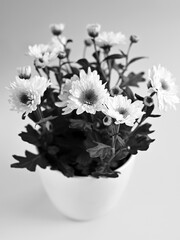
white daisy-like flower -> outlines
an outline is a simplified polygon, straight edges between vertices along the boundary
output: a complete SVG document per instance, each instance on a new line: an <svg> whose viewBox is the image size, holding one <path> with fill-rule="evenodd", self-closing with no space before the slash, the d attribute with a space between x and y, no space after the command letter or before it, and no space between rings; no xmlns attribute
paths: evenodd
<svg viewBox="0 0 180 240"><path fill-rule="evenodd" d="M177 95L177 87L175 84L174 78L173 78L171 73L163 67L160 65L157 66L159 67L154 66L153 68L148 71L148 77L150 86L149 90L151 93L154 92L157 94L158 103L160 111L161 110L167 110L168 106L174 109L176 109L175 103L176 104L180 102L180 101Z"/></svg>
<svg viewBox="0 0 180 240"><path fill-rule="evenodd" d="M7 89L10 91L10 95L9 102L10 102L12 107L11 110L14 110L18 112L26 113L26 115L31 112L36 110L38 105L41 103L41 98L43 95L45 91L50 84L50 82L44 77L36 76L28 80L26 79L21 79L18 77L16 77L16 81L10 84L10 88Z"/></svg>
<svg viewBox="0 0 180 240"><path fill-rule="evenodd" d="M72 82L77 80L79 79L77 75L74 75L71 79L67 79L66 78L65 83L62 84L61 88L61 92L59 96L58 97L60 101L60 102L55 103L56 106L59 107L63 107L67 106L67 102L69 98L70 94L69 90L70 91L72 87Z"/></svg>
<svg viewBox="0 0 180 240"><path fill-rule="evenodd" d="M80 77L77 77L77 80L73 81L72 84L71 88L69 91L70 95L68 96L67 105L63 110L65 112L62 114L67 114L71 112L76 109L76 114L80 114L84 112L95 114L97 110L98 111L103 111L105 108L104 104L109 95L105 86L100 79L100 78L96 71L91 72L91 70L89 67L87 75L84 70L80 70Z"/></svg>
<svg viewBox="0 0 180 240"><path fill-rule="evenodd" d="M41 67L45 67L46 66L51 62L57 58L58 54L58 49L50 45L39 44L38 46L37 44L33 46L29 46L29 50L28 54L33 57L34 57L36 65Z"/></svg>
<svg viewBox="0 0 180 240"><path fill-rule="evenodd" d="M126 39L124 35L120 32L116 33L112 32L103 32L101 33L100 33L98 37L96 39L96 44L101 48L109 48L116 45L123 44L124 44Z"/></svg>
<svg viewBox="0 0 180 240"><path fill-rule="evenodd" d="M109 98L106 105L107 107L106 111L103 112L114 119L115 119L115 124L122 124L124 123L129 126L133 126L135 122L135 120L139 119L144 113L145 112L142 112L143 105L141 101L136 101L132 103L132 101L125 96L120 95L116 95L118 96L110 97Z"/></svg>
<svg viewBox="0 0 180 240"><path fill-rule="evenodd" d="M60 24L51 24L50 27L51 31L53 35L58 36L62 33L65 27L66 26L62 23L58 23Z"/></svg>

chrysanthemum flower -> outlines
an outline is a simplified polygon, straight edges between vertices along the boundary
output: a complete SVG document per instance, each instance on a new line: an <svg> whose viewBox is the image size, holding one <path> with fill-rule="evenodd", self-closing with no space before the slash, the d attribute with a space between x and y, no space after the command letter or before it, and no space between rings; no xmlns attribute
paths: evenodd
<svg viewBox="0 0 180 240"><path fill-rule="evenodd" d="M31 67L29 66L25 66L23 67L18 67L17 70L19 78L24 79L29 79L31 76Z"/></svg>
<svg viewBox="0 0 180 240"><path fill-rule="evenodd" d="M18 112L27 113L25 114L31 113L31 112L36 110L38 105L41 103L41 98L43 95L45 91L50 84L50 82L44 77L36 76L28 80L24 79L20 79L19 77L16 77L16 81L10 84L10 88L7 89L10 91L10 96L9 103L10 101L12 107L11 110L14 110Z"/></svg>
<svg viewBox="0 0 180 240"><path fill-rule="evenodd" d="M51 24L50 27L51 31L53 35L58 36L61 34L62 34L63 31L65 27L66 26L62 23L58 24Z"/></svg>
<svg viewBox="0 0 180 240"><path fill-rule="evenodd" d="M136 101L132 103L132 101L126 97L121 95L117 95L119 96L110 97L107 102L107 107L106 111L104 111L105 114L115 119L115 124L122 124L124 123L129 126L133 126L135 122L135 120L140 118L144 113L142 110L143 105L142 102L138 101Z"/></svg>
<svg viewBox="0 0 180 240"><path fill-rule="evenodd" d="M84 112L90 113L95 115L96 111L101 111L105 108L104 103L106 99L109 95L105 86L100 79L100 78L96 71L91 72L91 70L89 67L87 75L84 70L80 70L80 77L77 77L77 80L73 81L71 89L69 91L70 95L68 96L67 105L63 110L65 112L62 114L67 114L71 112L76 109L76 114L80 114Z"/></svg>
<svg viewBox="0 0 180 240"><path fill-rule="evenodd" d="M99 24L88 24L87 27L87 31L89 36L93 38L97 37L100 31L101 27L101 25Z"/></svg>
<svg viewBox="0 0 180 240"><path fill-rule="evenodd" d="M69 98L70 94L69 90L70 91L72 87L72 82L77 80L79 79L77 75L74 75L71 79L67 79L66 78L65 83L62 84L61 88L61 92L59 96L58 97L60 101L60 102L55 103L56 106L59 107L63 107L67 106L67 102Z"/></svg>
<svg viewBox="0 0 180 240"><path fill-rule="evenodd" d="M150 86L149 90L151 91L149 92L155 92L157 95L158 103L160 111L161 110L167 110L168 106L169 106L172 108L176 109L175 103L179 103L179 99L177 95L177 86L176 86L173 78L171 73L163 67L160 65L157 66L159 67L154 66L153 68L149 70L148 75L149 82Z"/></svg>
<svg viewBox="0 0 180 240"><path fill-rule="evenodd" d="M125 35L124 35L120 32L116 33L112 32L104 32L100 33L98 37L96 39L96 44L101 48L112 48L110 47L117 45L126 43L125 42Z"/></svg>
<svg viewBox="0 0 180 240"><path fill-rule="evenodd" d="M29 50L28 54L33 57L34 57L36 65L41 67L45 67L46 66L52 61L56 59L58 55L58 49L54 47L49 45L39 44L40 45L29 46Z"/></svg>

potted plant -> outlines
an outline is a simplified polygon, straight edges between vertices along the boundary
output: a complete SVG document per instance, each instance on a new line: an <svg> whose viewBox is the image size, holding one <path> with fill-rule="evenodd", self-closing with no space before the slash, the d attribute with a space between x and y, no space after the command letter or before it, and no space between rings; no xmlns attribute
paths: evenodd
<svg viewBox="0 0 180 240"><path fill-rule="evenodd" d="M53 35L51 43L46 45L42 44L30 46L28 54L33 58L34 67L37 72L36 76L31 76L31 66L18 68L18 75L15 82L11 83L9 89L12 109L22 113L22 119L29 117L33 123L26 126L26 130L19 134L22 140L34 145L37 150L36 154L29 151L25 151L25 156L13 156L17 161L10 166L14 168L25 168L33 173L38 165L44 186L53 202L62 212L70 217L78 219L90 219L109 211L117 202L126 185L134 163L134 156L140 151L146 151L154 140L149 136L153 131L146 119L160 117L159 113L154 115L155 100L160 110L166 110L169 106L175 109L175 104L179 102L176 85L170 72L160 65L149 70L147 76L142 72L137 73L129 72L129 66L145 57L130 58L130 51L133 45L138 44L138 38L134 35L130 36L127 51L119 49L115 52L115 47L125 43L126 38L122 33L102 32L99 24L89 24L87 28L88 38L84 40L84 48L83 57L76 61L70 60L70 45L73 41L63 36L64 24L52 24L50 28ZM142 96L136 93L136 88L146 81L147 87L146 93ZM92 57L86 58L86 48L92 48Z"/></svg>

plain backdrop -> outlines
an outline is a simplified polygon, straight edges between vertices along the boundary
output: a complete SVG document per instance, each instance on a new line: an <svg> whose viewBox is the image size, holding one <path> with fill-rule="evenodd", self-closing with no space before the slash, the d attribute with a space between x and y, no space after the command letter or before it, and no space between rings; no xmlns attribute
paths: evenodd
<svg viewBox="0 0 180 240"><path fill-rule="evenodd" d="M180 77L180 26L180 2L175 0L128 0L124 1L120 0L103 1L99 0L53 0L49 1L37 0L28 1L24 0L0 0L0 128L0 240L17 240L61 239L66 240L72 239L95 240L99 239L148 240L180 240L180 232L179 228L180 222L180 161L179 153L180 143L179 139L180 109L178 105L176 111L163 112L161 118L151 121L155 132L152 136L156 139L147 152L142 152L137 155L135 167L128 186L118 207L109 214L99 219L88 222L75 222L67 219L57 212L48 199L42 187L38 174L29 172L25 170L11 169L10 164L14 161L12 154L24 154L25 149L32 149L30 145L23 143L18 136L27 122L22 120L20 115L9 110L8 94L5 88L11 82L15 80L16 68L25 65L32 65L32 59L26 55L29 45L49 42L52 37L48 27L52 23L66 23L64 35L75 40L72 44L72 58L76 60L82 57L83 41L87 36L86 27L88 23L100 23L104 31L122 32L128 37L132 34L136 34L140 39L139 43L132 49L131 57L140 56L148 56L149 58L134 64L130 70L137 72L143 71L147 72L149 68L160 63L172 72L178 85Z"/></svg>

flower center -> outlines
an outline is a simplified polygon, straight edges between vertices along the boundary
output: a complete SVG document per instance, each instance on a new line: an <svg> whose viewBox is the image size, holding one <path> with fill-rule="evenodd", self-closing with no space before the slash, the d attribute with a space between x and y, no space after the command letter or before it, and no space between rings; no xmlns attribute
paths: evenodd
<svg viewBox="0 0 180 240"><path fill-rule="evenodd" d="M96 95L94 90L92 89L88 89L90 90L87 90L82 94L81 99L82 103L89 105L92 105L96 103L98 99L98 96Z"/></svg>
<svg viewBox="0 0 180 240"><path fill-rule="evenodd" d="M121 108L118 110L119 114L123 115L124 118L126 118L129 114L127 110L128 109Z"/></svg>
<svg viewBox="0 0 180 240"><path fill-rule="evenodd" d="M167 83L164 79L161 79L161 88L164 90L168 90L169 89L169 85Z"/></svg>
<svg viewBox="0 0 180 240"><path fill-rule="evenodd" d="M31 104L32 100L33 99L29 96L28 95L27 93L22 93L19 97L20 102L26 105L27 105Z"/></svg>

